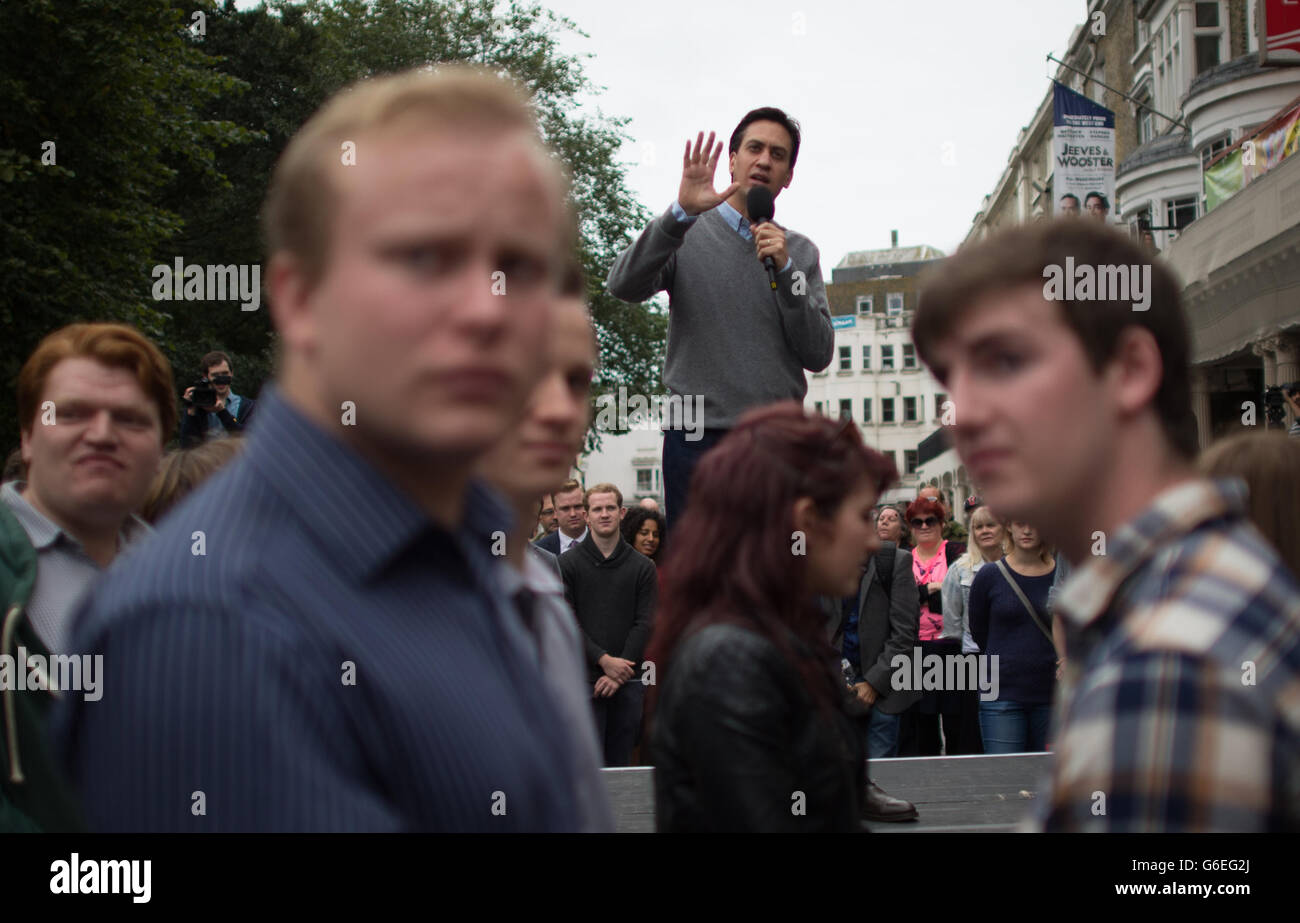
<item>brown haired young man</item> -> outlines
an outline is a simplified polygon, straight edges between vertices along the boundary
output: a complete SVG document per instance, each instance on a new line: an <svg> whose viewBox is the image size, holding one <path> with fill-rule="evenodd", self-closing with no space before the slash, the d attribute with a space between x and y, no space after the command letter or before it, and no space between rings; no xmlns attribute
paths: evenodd
<svg viewBox="0 0 1300 923"><path fill-rule="evenodd" d="M1197 447L1188 388L1189 338L1174 277L1124 236L1093 222L1057 221L1015 228L958 251L925 280L913 332L918 351L955 402L954 444L991 508L1001 517L1036 522L1076 569L1055 602L1067 631L1067 670L1056 704L1053 783L1035 811L1035 829L1133 831L1300 829L1300 588L1246 517L1240 484L1200 479L1190 466Z"/></svg>
<svg viewBox="0 0 1300 923"><path fill-rule="evenodd" d="M114 324L74 324L46 336L20 370L17 394L25 477L0 487L0 603L5 643L0 655L12 659L0 672L0 695L4 700L3 732L0 736L0 830L67 829L75 824L38 730L53 699L53 691L16 682L17 674L47 673L33 664L50 664L51 690L97 702L104 694L95 660L80 657L70 638L72 615L92 584L119 554L151 531L134 513L146 496L162 457L162 448L174 424L176 403L170 365L160 351L133 328ZM50 654L79 665L80 689L61 688Z"/></svg>
<svg viewBox="0 0 1300 923"><path fill-rule="evenodd" d="M658 580L655 565L622 538L620 524L625 513L621 491L613 484L601 482L586 491L589 530L588 537L559 559L566 595L582 632L596 721L597 737L603 749L606 766L627 766L640 733L646 680L640 661L651 631L657 599Z"/></svg>
<svg viewBox="0 0 1300 923"><path fill-rule="evenodd" d="M522 622L499 582L492 537L512 528L507 505L473 475L477 462L516 424L546 363L542 340L570 242L562 176L543 144L526 98L505 81L481 72L441 68L367 80L331 99L292 138L275 169L267 199L268 291L282 350L277 386L264 393L243 456L164 520L150 545L110 574L77 625L82 645L110 652L104 702L68 711L60 741L92 827L103 829L218 831L571 831L580 825L572 779L581 756L573 747Z"/></svg>

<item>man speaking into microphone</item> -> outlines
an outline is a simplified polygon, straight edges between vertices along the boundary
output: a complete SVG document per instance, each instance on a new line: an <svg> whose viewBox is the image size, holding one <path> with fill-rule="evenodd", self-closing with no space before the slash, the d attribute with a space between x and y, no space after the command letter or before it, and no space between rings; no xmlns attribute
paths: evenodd
<svg viewBox="0 0 1300 923"><path fill-rule="evenodd" d="M718 193L713 182L722 146L713 133L687 142L677 200L616 258L606 281L609 292L624 302L641 303L661 290L669 293L670 311L664 382L676 400L667 401L668 419L664 420L663 469L666 515L674 520L683 514L692 470L701 456L751 407L791 399L802 401L807 391L804 370L820 371L830 364L834 346L832 324L819 263L819 250L808 238L773 222L771 204L791 183L800 145L800 125L778 108L764 107L747 112L731 135L728 147L731 184ZM703 432L687 432L680 415L683 404L703 398Z"/></svg>

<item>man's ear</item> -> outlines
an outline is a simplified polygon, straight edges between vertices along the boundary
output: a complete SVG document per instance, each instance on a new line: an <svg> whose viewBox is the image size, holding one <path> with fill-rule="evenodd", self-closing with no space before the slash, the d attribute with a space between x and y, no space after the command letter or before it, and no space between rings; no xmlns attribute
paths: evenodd
<svg viewBox="0 0 1300 923"><path fill-rule="evenodd" d="M735 171L735 164L738 152L730 152L728 162L728 170L732 182L736 182Z"/></svg>
<svg viewBox="0 0 1300 923"><path fill-rule="evenodd" d="M30 466L32 456L30 446L30 429L20 429L20 452L23 463L25 467Z"/></svg>
<svg viewBox="0 0 1300 923"><path fill-rule="evenodd" d="M1159 346L1152 332L1144 327L1130 326L1123 329L1118 337L1114 354L1109 362L1105 373L1121 414L1127 417L1135 416L1149 407L1154 411L1154 400L1163 380L1164 364Z"/></svg>
<svg viewBox="0 0 1300 923"><path fill-rule="evenodd" d="M292 352L302 352L309 349L314 341L314 322L310 302L311 287L308 283L305 268L298 258L282 250L271 257L268 273L267 289L270 302L270 314L275 329L284 340L286 348Z"/></svg>
<svg viewBox="0 0 1300 923"><path fill-rule="evenodd" d="M791 167L787 175L787 177L782 186L782 188L788 188L792 182L794 169L795 168Z"/></svg>

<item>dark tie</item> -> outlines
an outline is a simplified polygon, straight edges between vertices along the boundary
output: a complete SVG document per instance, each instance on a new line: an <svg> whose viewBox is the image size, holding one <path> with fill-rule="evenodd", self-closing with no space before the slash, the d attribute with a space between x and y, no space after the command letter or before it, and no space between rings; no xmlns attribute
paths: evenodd
<svg viewBox="0 0 1300 923"><path fill-rule="evenodd" d="M535 619L537 599L535 593L525 585L515 592L512 598L523 623L529 634L535 638Z"/></svg>

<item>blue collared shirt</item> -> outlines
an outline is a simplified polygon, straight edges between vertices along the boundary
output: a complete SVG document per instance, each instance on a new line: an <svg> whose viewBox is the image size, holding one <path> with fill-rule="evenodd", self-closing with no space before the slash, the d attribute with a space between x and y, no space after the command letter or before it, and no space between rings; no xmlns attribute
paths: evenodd
<svg viewBox="0 0 1300 923"><path fill-rule="evenodd" d="M492 533L510 531L509 513L496 495L476 484L467 492L463 525L452 532L440 527L364 459L288 405L272 390L260 411L265 417L242 456L183 502L120 568L111 568L74 626L75 650L103 655L102 700L88 704L72 696L55 715L53 732L92 829L162 831L565 831L579 828L573 781L577 757L519 617L496 578Z"/></svg>
<svg viewBox="0 0 1300 923"><path fill-rule="evenodd" d="M207 438L226 438L228 434L217 413L210 411L207 415ZM225 402L225 409L238 421L240 408L242 404L242 397L231 391Z"/></svg>
<svg viewBox="0 0 1300 923"><path fill-rule="evenodd" d="M744 239L752 242L753 236L749 221L725 200L717 206L717 211L724 221ZM687 214L678 202L674 201L671 206L672 214L677 221L687 225L693 224L700 216L691 216ZM781 272L789 271L793 263L792 257L788 257L786 263Z"/></svg>

